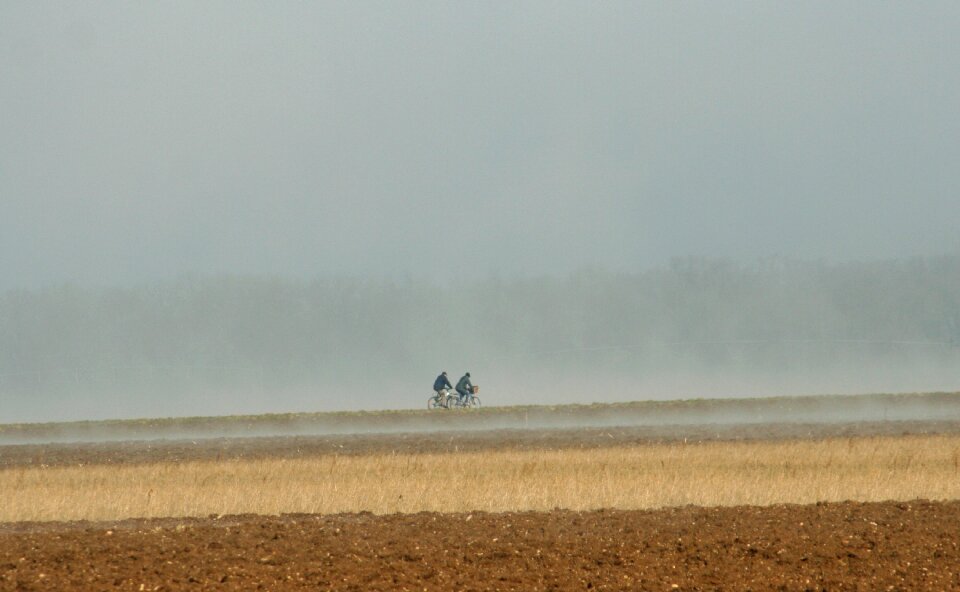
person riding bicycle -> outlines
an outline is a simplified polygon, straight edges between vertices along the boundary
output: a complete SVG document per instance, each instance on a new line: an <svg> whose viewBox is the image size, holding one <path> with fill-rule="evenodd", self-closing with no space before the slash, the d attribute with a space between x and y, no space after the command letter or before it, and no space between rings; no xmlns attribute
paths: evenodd
<svg viewBox="0 0 960 592"><path fill-rule="evenodd" d="M466 372L464 376L459 380L456 386L456 390L459 396L461 403L465 403L473 393L473 386L470 377L470 373Z"/></svg>
<svg viewBox="0 0 960 592"><path fill-rule="evenodd" d="M436 379L433 386L433 390L437 393L438 396L442 396L443 392L453 388L447 376L447 372L443 371Z"/></svg>

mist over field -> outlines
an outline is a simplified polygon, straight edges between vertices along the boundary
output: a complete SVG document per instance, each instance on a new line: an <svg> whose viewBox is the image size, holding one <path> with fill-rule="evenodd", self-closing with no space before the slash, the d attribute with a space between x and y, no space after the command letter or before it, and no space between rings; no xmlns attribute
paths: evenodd
<svg viewBox="0 0 960 592"><path fill-rule="evenodd" d="M824 264L779 261L747 266L716 260L676 260L668 267L635 274L585 271L558 278L489 279L454 287L413 280L395 281L342 278L301 281L252 277L188 277L138 288L86 289L70 285L34 291L11 291L0 297L0 387L6 398L5 417L21 419L234 414L268 412L422 407L435 374L446 368L453 382L468 369L490 405L713 397L956 390L960 375L960 256L866 264Z"/></svg>
<svg viewBox="0 0 960 592"><path fill-rule="evenodd" d="M960 389L960 237L960 115L960 4L934 1L903 4L636 3L530 2L518 4L168 2L156 5L53 1L0 4L0 422L421 406L437 371L472 372L486 404Z"/></svg>

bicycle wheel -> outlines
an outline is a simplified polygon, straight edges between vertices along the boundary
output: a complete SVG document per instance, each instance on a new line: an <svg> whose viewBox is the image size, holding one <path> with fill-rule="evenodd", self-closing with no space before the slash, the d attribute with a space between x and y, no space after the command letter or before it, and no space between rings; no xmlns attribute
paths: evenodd
<svg viewBox="0 0 960 592"><path fill-rule="evenodd" d="M439 400L438 396L433 396L428 399L427 404L427 409L434 409L443 407Z"/></svg>
<svg viewBox="0 0 960 592"><path fill-rule="evenodd" d="M472 395L470 398L469 402L469 406L479 408L481 407L481 402L478 396Z"/></svg>

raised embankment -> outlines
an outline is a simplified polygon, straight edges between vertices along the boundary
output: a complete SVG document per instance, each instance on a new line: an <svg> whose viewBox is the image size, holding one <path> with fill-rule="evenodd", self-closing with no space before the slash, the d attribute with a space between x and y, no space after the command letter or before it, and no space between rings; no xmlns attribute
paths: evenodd
<svg viewBox="0 0 960 592"><path fill-rule="evenodd" d="M52 442L168 439L189 438L455 431L505 429L546 429L591 427L685 425L810 424L900 421L960 421L960 393L917 393L911 394L827 395L765 398L709 399L545 406L508 406L466 410L408 410L302 413L40 423L0 425L0 445Z"/></svg>

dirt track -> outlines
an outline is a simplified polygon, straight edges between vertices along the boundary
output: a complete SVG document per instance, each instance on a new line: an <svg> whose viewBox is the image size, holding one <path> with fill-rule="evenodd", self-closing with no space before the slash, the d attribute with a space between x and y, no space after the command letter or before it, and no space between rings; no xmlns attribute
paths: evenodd
<svg viewBox="0 0 960 592"><path fill-rule="evenodd" d="M589 448L682 441L690 442L801 439L922 434L960 434L960 420L944 421L910 421L819 424L793 423L713 425L676 425L567 429L511 429L479 431L272 437L188 439L5 445L0 445L0 468L30 465L126 464L130 463L269 458L301 458L306 456L425 452L448 453L494 449L544 449Z"/></svg>
<svg viewBox="0 0 960 592"><path fill-rule="evenodd" d="M940 503L918 502L706 509L692 507L654 511L567 512L454 515L424 514L377 517L369 514L328 516L288 515L277 517L236 516L198 520L127 521L119 524L21 524L0 526L0 590L292 590L296 589L395 590L960 590L960 502Z"/></svg>

